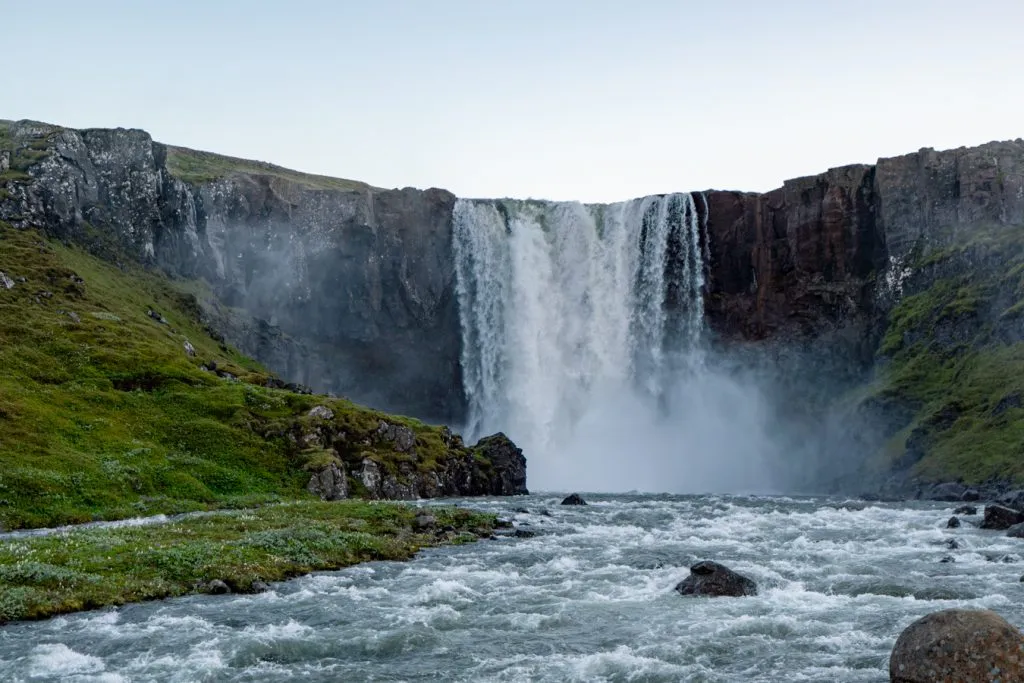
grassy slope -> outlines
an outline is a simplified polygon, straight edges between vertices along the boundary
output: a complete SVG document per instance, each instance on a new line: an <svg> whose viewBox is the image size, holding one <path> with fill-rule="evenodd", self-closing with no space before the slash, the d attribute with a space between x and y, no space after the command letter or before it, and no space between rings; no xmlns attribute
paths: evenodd
<svg viewBox="0 0 1024 683"><path fill-rule="evenodd" d="M997 330L1024 313L1024 227L979 226L953 242L951 247L921 255L916 266L949 275L936 278L930 288L902 299L891 313L880 353L886 359L875 386L877 394L908 403L918 411L914 421L892 439L887 448L889 458L905 458L908 446L924 453L913 472L929 480L961 479L972 484L991 478L1024 481L1024 400L1024 393L1024 342L1003 338Z"/></svg>
<svg viewBox="0 0 1024 683"><path fill-rule="evenodd" d="M210 580L224 580L233 591L251 591L255 581L275 581L318 570L335 569L366 560L407 560L421 548L442 542L461 543L489 534L494 525L494 516L453 508L431 510L440 526L455 529L441 534L414 532L413 525L414 507L360 502L321 503L306 502L266 507L250 512L225 512L160 526L77 530L64 534L0 543L0 622L47 617L55 614L208 590Z"/></svg>
<svg viewBox="0 0 1024 683"><path fill-rule="evenodd" d="M45 526L150 514L241 506L306 497L307 467L325 453L297 453L285 434L315 405L328 405L336 412L335 423L355 435L370 434L383 419L411 426L417 433L418 466L426 470L446 452L439 430L410 419L385 415L339 399L301 395L262 387L268 374L256 364L212 339L200 324L195 299L184 291L195 287L129 266L124 271L85 252L0 223L0 269L17 282L13 289L0 288L0 488L0 525L10 528ZM370 442L364 454L391 466L401 456ZM199 367L211 361L243 381L229 381ZM170 322L163 325L146 314L151 308ZM193 359L184 352L186 338L197 351Z"/></svg>
<svg viewBox="0 0 1024 683"><path fill-rule="evenodd" d="M167 146L167 168L175 176L188 183L199 184L214 181L238 173L272 177L293 182L311 189L350 191L363 191L374 188L366 183L338 178L303 173L267 163L231 157L179 147Z"/></svg>

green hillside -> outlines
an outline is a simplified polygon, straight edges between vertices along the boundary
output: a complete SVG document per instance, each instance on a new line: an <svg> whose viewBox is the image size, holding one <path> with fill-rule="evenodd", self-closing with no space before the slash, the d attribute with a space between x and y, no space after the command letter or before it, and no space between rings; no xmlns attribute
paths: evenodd
<svg viewBox="0 0 1024 683"><path fill-rule="evenodd" d="M17 230L0 222L0 268L11 287L0 283L0 523L5 528L34 527L212 508L250 506L271 501L310 497L304 488L310 477L308 467L325 454L299 452L289 434L313 406L328 405L336 415L334 422L354 434L375 429L382 417L414 428L422 467L429 465L441 443L440 430L411 420L387 416L344 401L267 388L268 371L212 338L200 321L200 308L193 292L202 292L198 282L176 282L133 265L119 267L29 230ZM377 451L371 443L365 453L386 464L398 454Z"/></svg>

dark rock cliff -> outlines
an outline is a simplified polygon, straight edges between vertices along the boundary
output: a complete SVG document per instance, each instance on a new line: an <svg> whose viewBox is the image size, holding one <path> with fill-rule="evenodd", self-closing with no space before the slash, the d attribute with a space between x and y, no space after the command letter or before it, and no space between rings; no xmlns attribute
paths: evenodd
<svg viewBox="0 0 1024 683"><path fill-rule="evenodd" d="M763 194L715 191L706 192L710 254L707 313L713 327L729 338L763 339L775 336L817 336L830 327L868 324L888 310L907 278L913 252L949 241L951 231L968 231L983 222L1009 226L1024 224L1024 139L937 152L927 148L913 154L879 160L876 165L855 165L832 169L820 175L787 181L782 188Z"/></svg>
<svg viewBox="0 0 1024 683"><path fill-rule="evenodd" d="M273 166L166 147L139 130L74 130L30 122L0 123L5 167L0 179L0 218L18 227L37 226L57 237L81 244L112 259L134 258L160 267L175 276L206 279L213 294L202 301L211 326L246 353L257 358L288 379L394 411L442 421L456 420L462 412L458 325L450 247L453 195L443 190L387 190L292 172Z"/></svg>

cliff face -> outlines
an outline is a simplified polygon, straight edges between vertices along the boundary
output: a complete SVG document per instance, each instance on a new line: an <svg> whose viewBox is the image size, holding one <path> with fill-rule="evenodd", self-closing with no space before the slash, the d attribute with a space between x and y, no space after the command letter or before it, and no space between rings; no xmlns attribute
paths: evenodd
<svg viewBox="0 0 1024 683"><path fill-rule="evenodd" d="M246 353L262 361L288 379L393 410L437 420L451 420L461 415L462 404L458 357L458 322L451 260L450 227L454 196L442 190L382 190L357 183L304 175L267 165L165 147L140 130L73 130L22 122L4 126L0 144L5 164L0 201L0 218L17 227L39 227L59 238L79 243L114 260L126 257L157 265L176 276L206 279L214 295L204 300L211 325Z"/></svg>
<svg viewBox="0 0 1024 683"><path fill-rule="evenodd" d="M0 124L0 218L17 226L35 226L112 258L136 258L185 278L204 278L211 287L203 308L210 327L287 378L391 410L443 421L461 422L465 411L459 364L460 334L451 246L454 196L442 190L383 190L355 182L305 175L269 165L163 146L141 131L68 129L24 122ZM1024 140L937 152L929 150L788 181L780 189L761 194L709 190L697 207L707 225L708 276L705 301L708 324L723 344L766 356L777 372L781 405L798 410L810 423L820 418L823 405L852 388L872 382L871 400L857 404L859 417L885 426L863 452L900 438L896 453L921 453L929 439L909 434L929 424L938 408L930 397L896 382L912 348L940 357L996 342L1009 347L1024 340L1024 325L1017 311L1016 283L988 276L983 287L975 287L978 272L1007 274L1014 266L1024 218ZM930 316L906 310L925 293L932 305Z"/></svg>
<svg viewBox="0 0 1024 683"><path fill-rule="evenodd" d="M816 176L787 181L782 188L763 194L708 191L708 228L711 257L707 312L713 326L730 338L761 339L778 335L819 335L829 325L863 324L888 310L907 276L914 252L946 244L983 222L1008 226L1024 224L1024 140L937 152L929 149L903 156L879 160L876 166L858 165L836 168Z"/></svg>

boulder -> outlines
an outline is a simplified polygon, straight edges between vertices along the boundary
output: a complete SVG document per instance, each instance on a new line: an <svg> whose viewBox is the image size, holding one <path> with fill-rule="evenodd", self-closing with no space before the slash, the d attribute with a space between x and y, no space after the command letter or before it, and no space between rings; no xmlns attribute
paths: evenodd
<svg viewBox="0 0 1024 683"><path fill-rule="evenodd" d="M963 505L958 507L953 511L954 515L977 515L977 507L972 505Z"/></svg>
<svg viewBox="0 0 1024 683"><path fill-rule="evenodd" d="M946 540L946 544L947 548L954 550L960 548L960 544L958 540L954 538L950 538Z"/></svg>
<svg viewBox="0 0 1024 683"><path fill-rule="evenodd" d="M256 580L251 584L250 588L250 592L255 593L264 593L270 591L270 586L265 582L260 580Z"/></svg>
<svg viewBox="0 0 1024 683"><path fill-rule="evenodd" d="M206 586L206 592L216 595L222 594L226 594L231 592L230 588L227 583L219 579L213 579Z"/></svg>
<svg viewBox="0 0 1024 683"><path fill-rule="evenodd" d="M480 439L473 449L476 453L490 463L489 486L491 495L528 495L529 491L526 486L526 461L521 449L504 434L500 432Z"/></svg>
<svg viewBox="0 0 1024 683"><path fill-rule="evenodd" d="M1024 513L1002 505L994 504L990 504L985 507L984 512L984 519L980 528L987 529L1004 530L1009 528L1024 521Z"/></svg>
<svg viewBox="0 0 1024 683"><path fill-rule="evenodd" d="M430 529L436 526L437 522L436 517L425 512L421 512L416 515L413 522L413 528L418 531Z"/></svg>
<svg viewBox="0 0 1024 683"><path fill-rule="evenodd" d="M321 405L313 408L308 412L308 417L328 421L334 419L334 412L326 406Z"/></svg>
<svg viewBox="0 0 1024 683"><path fill-rule="evenodd" d="M311 478L307 485L307 490L311 493L319 496L322 500L333 501L348 498L348 485L344 465L335 460L322 469L312 474Z"/></svg>
<svg viewBox="0 0 1024 683"><path fill-rule="evenodd" d="M967 502L975 502L981 500L981 493L977 489L969 488L961 495L961 500Z"/></svg>
<svg viewBox="0 0 1024 683"><path fill-rule="evenodd" d="M947 521L946 528L958 528L961 526L961 522L959 518L954 516Z"/></svg>
<svg viewBox="0 0 1024 683"><path fill-rule="evenodd" d="M562 500L561 505L573 505L577 506L588 505L584 499L577 493L573 493L568 496Z"/></svg>
<svg viewBox="0 0 1024 683"><path fill-rule="evenodd" d="M928 499L943 501L960 501L967 488L961 484L948 482L935 485L923 496Z"/></svg>
<svg viewBox="0 0 1024 683"><path fill-rule="evenodd" d="M388 442L393 445L394 450L398 452L408 452L412 450L415 445L415 434L411 428L401 425L395 425L382 420L379 424L377 431L377 436L384 441Z"/></svg>
<svg viewBox="0 0 1024 683"><path fill-rule="evenodd" d="M754 581L718 563L711 561L702 561L690 567L690 575L685 579L675 586L675 590L685 596L736 597L757 595L757 586Z"/></svg>
<svg viewBox="0 0 1024 683"><path fill-rule="evenodd" d="M996 613L986 610L951 609L930 614L910 624L899 637L891 654L889 669L891 683L936 683L943 681L962 683L1001 681L1024 681L1024 635Z"/></svg>
<svg viewBox="0 0 1024 683"><path fill-rule="evenodd" d="M1010 527L1007 531L1007 536L1015 538L1024 538L1024 523L1020 523Z"/></svg>

